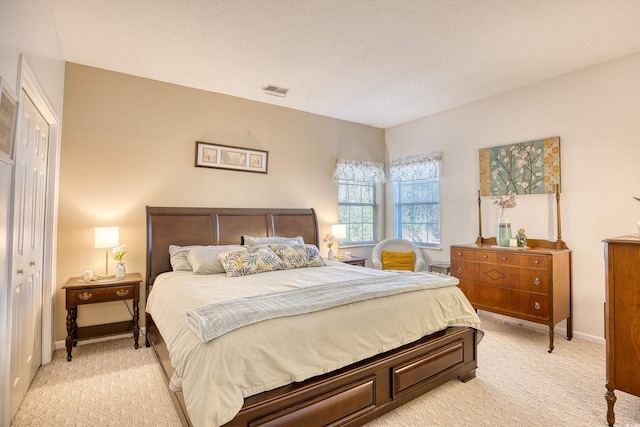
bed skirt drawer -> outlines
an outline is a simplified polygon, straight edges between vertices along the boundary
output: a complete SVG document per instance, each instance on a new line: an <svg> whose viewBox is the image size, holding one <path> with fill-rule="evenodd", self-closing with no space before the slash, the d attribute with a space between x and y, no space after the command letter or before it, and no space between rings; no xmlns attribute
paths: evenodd
<svg viewBox="0 0 640 427"><path fill-rule="evenodd" d="M398 395L408 391L422 383L431 381L439 375L463 365L464 363L464 347L463 339L446 347L441 348L434 352L412 360L402 365L392 369L393 392L394 399Z"/></svg>
<svg viewBox="0 0 640 427"><path fill-rule="evenodd" d="M375 408L375 394L376 380L374 375L368 378L326 393L310 401L254 421L249 424L250 427L288 427L326 425L332 425L361 415ZM324 409L333 408L329 411Z"/></svg>

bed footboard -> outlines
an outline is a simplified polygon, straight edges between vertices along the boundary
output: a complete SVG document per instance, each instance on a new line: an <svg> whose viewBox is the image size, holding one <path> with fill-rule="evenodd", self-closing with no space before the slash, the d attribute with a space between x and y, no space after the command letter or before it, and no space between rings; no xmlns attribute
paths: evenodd
<svg viewBox="0 0 640 427"><path fill-rule="evenodd" d="M459 379L465 382L475 377L477 365L477 331L472 328L453 327L436 333L415 342L327 374L247 398L242 409L235 418L224 426L228 427L245 426L321 426L335 423L344 426L360 426L388 412L452 379ZM173 372L164 341L153 324L151 316L147 315L147 344L152 346L168 383ZM177 393L170 391L184 425L191 426L181 392Z"/></svg>

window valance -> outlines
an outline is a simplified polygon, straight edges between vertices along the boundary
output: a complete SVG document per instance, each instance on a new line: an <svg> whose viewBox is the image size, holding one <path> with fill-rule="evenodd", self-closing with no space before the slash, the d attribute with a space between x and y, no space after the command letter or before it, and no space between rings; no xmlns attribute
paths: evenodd
<svg viewBox="0 0 640 427"><path fill-rule="evenodd" d="M427 179L439 177L440 171L440 163L442 160L442 153L431 153L433 154L415 156L394 160L390 166L390 180L395 182L404 181L410 181Z"/></svg>
<svg viewBox="0 0 640 427"><path fill-rule="evenodd" d="M336 164L335 171L333 176L334 180L369 182L384 183L386 180L383 163L342 160L338 160Z"/></svg>

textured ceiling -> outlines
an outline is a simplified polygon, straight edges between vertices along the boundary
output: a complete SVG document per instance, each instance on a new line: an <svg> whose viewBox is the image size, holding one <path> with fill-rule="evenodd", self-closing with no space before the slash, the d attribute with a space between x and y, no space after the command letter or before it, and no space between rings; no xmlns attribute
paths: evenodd
<svg viewBox="0 0 640 427"><path fill-rule="evenodd" d="M533 83L640 51L640 0L222 0L49 0L62 48L67 61L292 108L369 125L386 128ZM269 83L291 89L286 99L264 94L261 88Z"/></svg>

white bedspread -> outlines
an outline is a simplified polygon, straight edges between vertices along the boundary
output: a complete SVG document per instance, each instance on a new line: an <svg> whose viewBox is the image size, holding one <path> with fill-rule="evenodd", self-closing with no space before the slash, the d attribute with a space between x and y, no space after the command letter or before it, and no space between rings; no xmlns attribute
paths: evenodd
<svg viewBox="0 0 640 427"><path fill-rule="evenodd" d="M270 272L228 279L224 274L208 275L195 275L189 272L164 273L157 278L147 301L147 309L166 341L172 363L182 380L184 396L191 421L197 426L218 426L231 420L241 408L245 397L328 372L411 342L449 326L470 326L480 329L480 321L472 307L459 289L455 278L427 273L415 273L427 280L446 280L451 286L402 294L350 304L303 315L272 319L243 327L203 344L188 326L186 312L220 301L357 278L400 274L332 262L330 266Z"/></svg>

